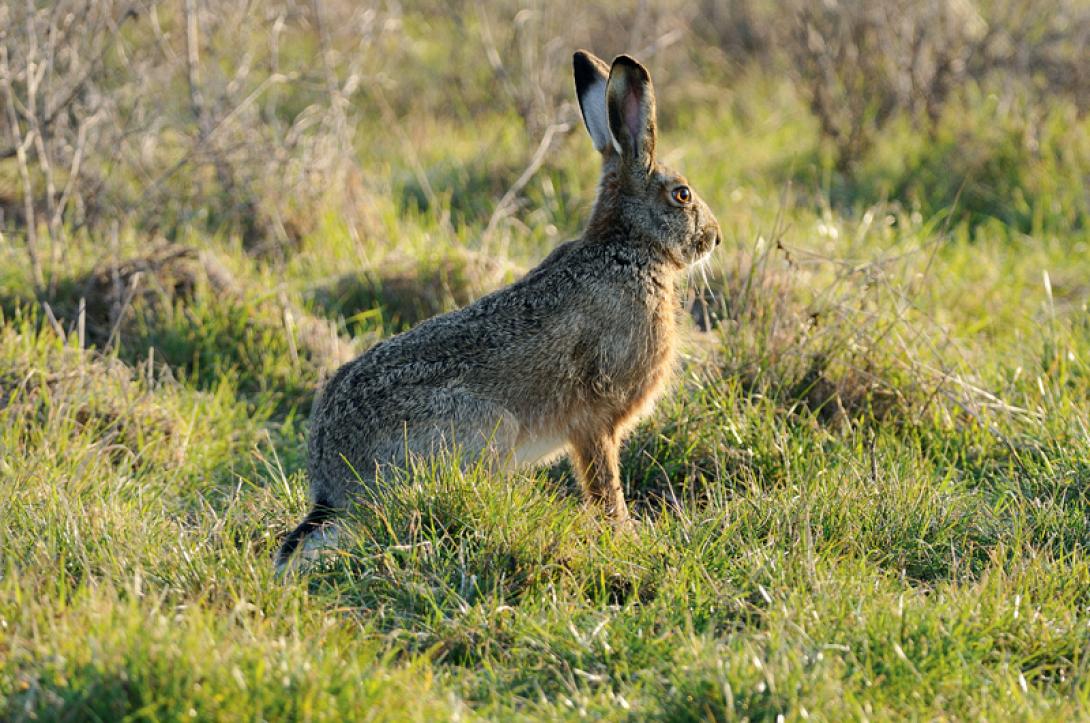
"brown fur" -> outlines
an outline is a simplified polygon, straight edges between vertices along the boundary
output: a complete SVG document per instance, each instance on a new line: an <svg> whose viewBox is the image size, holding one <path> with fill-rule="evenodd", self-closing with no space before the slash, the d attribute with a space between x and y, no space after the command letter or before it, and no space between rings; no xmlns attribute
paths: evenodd
<svg viewBox="0 0 1090 723"><path fill-rule="evenodd" d="M429 456L456 450L470 464L487 455L499 464L529 465L568 450L589 503L601 505L615 523L629 520L620 482L618 452L626 433L651 407L673 373L679 308L675 287L681 273L720 243L719 226L708 208L693 192L691 204L678 204L670 195L685 179L655 162L655 97L647 70L627 56L619 56L610 67L586 52L574 57L577 90L589 131L604 160L598 197L584 236L561 245L522 279L462 309L427 320L411 330L380 343L337 371L314 406L309 439L309 471L314 502L321 508L345 509L378 479L384 469L403 466L414 456ZM292 549L282 549L278 561L285 563Z"/></svg>

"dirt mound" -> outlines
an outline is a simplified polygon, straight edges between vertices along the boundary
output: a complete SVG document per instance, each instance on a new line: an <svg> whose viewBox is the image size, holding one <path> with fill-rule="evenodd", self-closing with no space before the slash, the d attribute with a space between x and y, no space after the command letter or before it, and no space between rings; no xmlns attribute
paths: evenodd
<svg viewBox="0 0 1090 723"><path fill-rule="evenodd" d="M85 328L88 340L101 345L106 343L138 314L165 313L177 301L190 301L203 283L217 296L232 297L239 295L238 286L230 272L208 255L186 246L165 243L156 246L146 254L117 262L102 264L84 277L78 278L59 291L57 296L58 312L73 320L79 313L79 306L82 301Z"/></svg>
<svg viewBox="0 0 1090 723"><path fill-rule="evenodd" d="M876 307L870 299L865 275L831 275L826 279L813 279L791 264L765 254L755 256L741 252L729 263L709 271L700 285L691 290L686 307L702 337L718 341L713 374L739 380L747 392L776 400L788 410L812 412L817 420L835 426L867 419L914 418L933 396L934 380L904 371L901 354L889 332L902 323L890 309ZM891 277L889 284L901 283Z"/></svg>
<svg viewBox="0 0 1090 723"><path fill-rule="evenodd" d="M142 441L154 436L168 440L174 437L179 420L164 410L145 385L140 383L137 372L119 360L70 346L52 348L45 357L13 355L0 361L0 411L6 424L18 433L32 434L34 429L52 425L91 432L98 438L97 447L110 461L117 462L123 458L138 459L145 445Z"/></svg>
<svg viewBox="0 0 1090 723"><path fill-rule="evenodd" d="M519 266L464 249L451 249L443 254L423 260L397 256L388 258L372 269L346 274L315 290L312 295L314 305L328 315L350 318L375 309L381 309L384 322L395 329L409 327L425 319L466 305L478 298L514 280L524 272Z"/></svg>
<svg viewBox="0 0 1090 723"><path fill-rule="evenodd" d="M117 344L132 358L146 357L148 347L158 347L163 343L178 347L177 328L186 324L184 315L199 307L198 315L207 313L210 305L227 318L243 319L231 327L241 336L275 336L282 337L293 359L301 358L318 370L331 370L351 359L356 353L356 344L340 335L335 324L298 308L284 298L254 299L240 280L211 254L178 244L161 243L145 253L116 262L103 263L89 273L60 284L49 304L66 329L81 329L86 343L102 348ZM248 343L243 339L190 339L194 334L187 332L185 345ZM173 357L166 353L159 358L169 360ZM228 349L219 350L230 357ZM180 356L189 357L191 349Z"/></svg>

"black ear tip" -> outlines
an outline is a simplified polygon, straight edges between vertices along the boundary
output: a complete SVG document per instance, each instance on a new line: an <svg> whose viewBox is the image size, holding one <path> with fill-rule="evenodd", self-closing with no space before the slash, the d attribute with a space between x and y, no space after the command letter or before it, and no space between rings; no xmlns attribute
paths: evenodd
<svg viewBox="0 0 1090 723"><path fill-rule="evenodd" d="M608 76L609 68L602 60L587 50L579 49L573 55L573 68L577 79L581 79L590 82L600 77L604 79Z"/></svg>
<svg viewBox="0 0 1090 723"><path fill-rule="evenodd" d="M577 50L573 56L573 69L577 90L581 96L583 90L599 80L604 80L607 76L607 70L602 62L586 50Z"/></svg>
<svg viewBox="0 0 1090 723"><path fill-rule="evenodd" d="M617 69L630 69L636 71L644 80L649 80L650 76L646 68L634 58L626 54L616 56L612 63L611 71Z"/></svg>

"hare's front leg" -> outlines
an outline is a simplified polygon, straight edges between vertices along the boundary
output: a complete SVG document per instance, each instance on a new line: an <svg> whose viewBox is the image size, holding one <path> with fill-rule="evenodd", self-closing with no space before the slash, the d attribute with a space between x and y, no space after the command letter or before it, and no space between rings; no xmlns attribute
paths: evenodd
<svg viewBox="0 0 1090 723"><path fill-rule="evenodd" d="M602 506L612 521L618 525L629 521L629 516L620 481L619 464L619 440L614 432L581 435L571 440L572 456L585 496L589 503Z"/></svg>

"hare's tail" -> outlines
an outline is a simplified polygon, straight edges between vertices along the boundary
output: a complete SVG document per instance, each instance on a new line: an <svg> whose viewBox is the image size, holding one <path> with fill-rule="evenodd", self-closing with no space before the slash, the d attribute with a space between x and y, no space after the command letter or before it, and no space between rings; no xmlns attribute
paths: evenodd
<svg viewBox="0 0 1090 723"><path fill-rule="evenodd" d="M307 536L319 528L336 514L336 509L320 502L315 505L298 526L288 534L275 556L275 564L277 571L283 570L295 551Z"/></svg>

